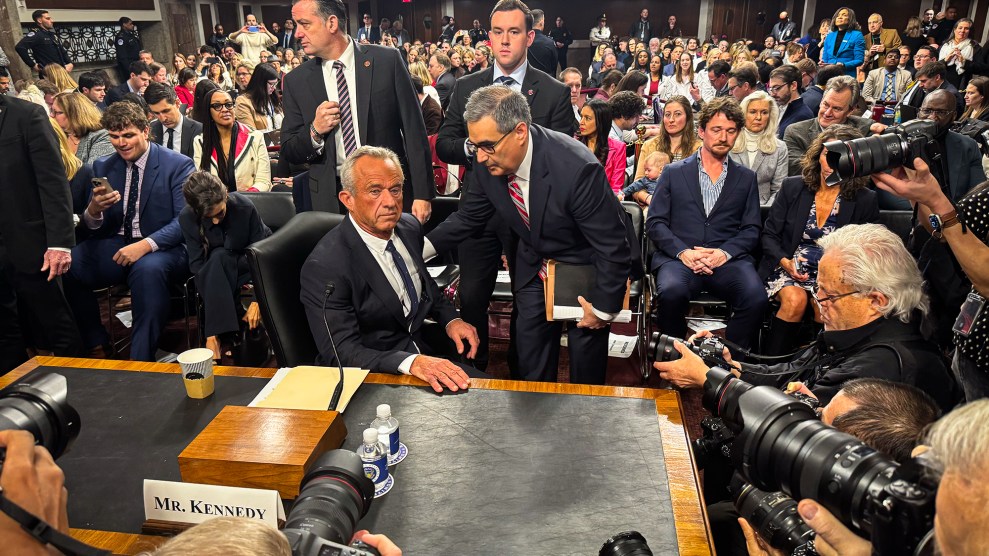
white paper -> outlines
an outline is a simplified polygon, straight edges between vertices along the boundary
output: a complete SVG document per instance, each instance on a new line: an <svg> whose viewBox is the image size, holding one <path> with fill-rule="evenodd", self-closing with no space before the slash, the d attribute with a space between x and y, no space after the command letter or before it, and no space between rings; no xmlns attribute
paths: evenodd
<svg viewBox="0 0 989 556"><path fill-rule="evenodd" d="M221 516L244 517L261 521L277 529L279 520L285 521L284 509L277 490L270 490L153 480L145 479L143 488L146 519L170 522L196 524Z"/></svg>
<svg viewBox="0 0 989 556"><path fill-rule="evenodd" d="M509 271L505 270L499 270L496 281L499 283L510 283Z"/></svg>
<svg viewBox="0 0 989 556"><path fill-rule="evenodd" d="M133 319L131 310L120 312L115 315L127 329L131 328Z"/></svg>
<svg viewBox="0 0 989 556"><path fill-rule="evenodd" d="M434 279L438 277L446 270L447 266L441 266L437 267L433 266L427 266L426 268L429 275Z"/></svg>
<svg viewBox="0 0 989 556"><path fill-rule="evenodd" d="M579 307L554 305L553 308L554 321L573 320L579 320L583 318L583 308ZM631 322L632 311L628 309L622 309L612 322L617 323L627 323Z"/></svg>
<svg viewBox="0 0 989 556"><path fill-rule="evenodd" d="M248 407L255 407L260 403L268 398L275 389L281 382L294 368L280 368L258 394L248 405ZM355 391L363 381L369 371L362 371L361 369L349 367L344 367L344 374L345 386L353 384L353 380L359 380L358 385L353 387ZM348 390L346 387L336 410L340 413L344 413L352 396L347 395ZM335 371L336 367L331 368ZM358 376L361 378L354 378Z"/></svg>
<svg viewBox="0 0 989 556"><path fill-rule="evenodd" d="M628 336L611 333L609 336L609 348L608 357L626 358L630 357L635 350L637 340L637 336Z"/></svg>
<svg viewBox="0 0 989 556"><path fill-rule="evenodd" d="M717 320L688 320L687 322L688 328L695 332L699 332L705 330L713 331L726 328L727 324L725 322Z"/></svg>

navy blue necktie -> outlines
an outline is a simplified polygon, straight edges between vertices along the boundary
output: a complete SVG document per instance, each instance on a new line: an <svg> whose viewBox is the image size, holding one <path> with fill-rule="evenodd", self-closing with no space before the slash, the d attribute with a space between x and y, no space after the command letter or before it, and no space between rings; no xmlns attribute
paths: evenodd
<svg viewBox="0 0 989 556"><path fill-rule="evenodd" d="M137 207L137 203L139 196L139 169L134 163L131 167L131 177L130 182L127 188L127 204L124 219L124 235L127 241L131 241L134 239L133 230L133 222Z"/></svg>
<svg viewBox="0 0 989 556"><path fill-rule="evenodd" d="M419 297L410 273L405 261L394 245L393 240L389 240L386 247L386 251L390 253L402 279L408 296L411 301L411 309L408 318L411 319L416 315L419 304Z"/></svg>
<svg viewBox="0 0 989 556"><path fill-rule="evenodd" d="M510 76L502 76L495 79L496 84L498 84L510 87L516 83L516 80Z"/></svg>

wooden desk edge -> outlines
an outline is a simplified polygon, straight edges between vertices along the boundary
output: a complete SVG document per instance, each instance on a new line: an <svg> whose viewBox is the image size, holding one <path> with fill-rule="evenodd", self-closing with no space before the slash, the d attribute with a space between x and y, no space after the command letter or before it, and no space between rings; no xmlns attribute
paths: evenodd
<svg viewBox="0 0 989 556"><path fill-rule="evenodd" d="M543 383L488 379L472 379L472 388L635 398L655 400L660 427L663 451L667 470L691 470L691 475L667 473L680 556L707 555L713 554L713 543L689 442L683 427L684 417L678 394L674 391L646 388L578 385L563 383ZM142 372L179 373L179 366L175 364L51 357L39 357L30 360L0 378L0 389L41 366L85 368ZM133 554L140 551L153 549L162 537L88 530L72 529L73 536L81 541L122 554ZM216 375L261 378L271 378L277 369L217 366L215 370ZM426 387L426 383L412 376L371 373L365 381L369 383Z"/></svg>

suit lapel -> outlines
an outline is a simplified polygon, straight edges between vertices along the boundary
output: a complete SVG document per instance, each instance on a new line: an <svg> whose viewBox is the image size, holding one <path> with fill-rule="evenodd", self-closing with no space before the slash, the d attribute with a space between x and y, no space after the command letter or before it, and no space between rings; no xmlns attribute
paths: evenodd
<svg viewBox="0 0 989 556"><path fill-rule="evenodd" d="M413 237L414 232L400 220L396 227L395 232L398 237L409 251L417 271L422 291L418 308L417 314L413 316L413 325L421 321L417 318L420 313L428 309L429 303L432 301L429 296L429 289L426 285L429 276L424 261L421 256L417 256L417 252L421 252L422 244ZM416 292L409 292L412 296Z"/></svg>
<svg viewBox="0 0 989 556"><path fill-rule="evenodd" d="M529 64L521 85L521 93L526 99L530 107L532 106L538 91L538 87L539 79L538 75L531 64Z"/></svg>
<svg viewBox="0 0 989 556"><path fill-rule="evenodd" d="M383 271L358 233L352 220L348 216L346 221L342 223L344 238L352 254L352 260L357 268L357 276L363 277L369 285L372 292L382 303L393 317L404 327L406 323L402 303L385 276Z"/></svg>
<svg viewBox="0 0 989 556"><path fill-rule="evenodd" d="M370 99L370 91L374 67L373 58L368 50L355 42L354 46L356 83L357 87L357 96L351 98L351 106L357 106L360 141L362 145L367 143L368 120Z"/></svg>
<svg viewBox="0 0 989 556"><path fill-rule="evenodd" d="M701 215L705 214L703 199L699 179L699 172L701 161L698 153L690 156L694 159L693 162L689 161L680 168L685 173L684 178L689 186L687 188L691 195L694 199Z"/></svg>
<svg viewBox="0 0 989 556"><path fill-rule="evenodd" d="M854 199L850 199L842 198L840 202L841 204L839 213L837 216L837 227L841 227L849 224L854 213L856 202Z"/></svg>
<svg viewBox="0 0 989 556"><path fill-rule="evenodd" d="M142 218L149 204L148 200L152 190L155 185L158 172L160 149L163 148L151 143L149 146L150 151L144 171L141 183L140 200L140 211Z"/></svg>
<svg viewBox="0 0 989 556"><path fill-rule="evenodd" d="M535 134L530 133L530 140L534 141L532 161L530 167L529 194L530 244L532 243L532 238L540 237L544 214L552 186L549 177L549 165L542 162L546 154L543 148L542 141L537 141Z"/></svg>
<svg viewBox="0 0 989 556"><path fill-rule="evenodd" d="M193 138L195 134L193 130L194 126L188 117L184 117L182 127L182 139L180 147L182 153L192 152L191 146Z"/></svg>
<svg viewBox="0 0 989 556"><path fill-rule="evenodd" d="M7 101L4 96L0 96L0 136L2 136L3 131L3 127L6 117L8 110Z"/></svg>
<svg viewBox="0 0 989 556"><path fill-rule="evenodd" d="M728 158L728 163L723 171L727 173L722 189L708 217L709 219L716 214L722 206L728 202L728 198L733 196L738 186L739 177L737 167L739 166Z"/></svg>
<svg viewBox="0 0 989 556"><path fill-rule="evenodd" d="M791 239L792 245L799 245L808 218L815 199L815 193L810 191L804 186L796 202L796 214L798 218L797 223L794 227L793 233Z"/></svg>

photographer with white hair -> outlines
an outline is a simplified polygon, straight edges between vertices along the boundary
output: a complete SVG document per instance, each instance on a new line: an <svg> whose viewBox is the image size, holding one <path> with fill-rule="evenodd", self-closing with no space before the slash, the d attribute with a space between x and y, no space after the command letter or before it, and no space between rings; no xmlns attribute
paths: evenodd
<svg viewBox="0 0 989 556"><path fill-rule="evenodd" d="M936 347L921 336L918 323L929 307L918 267L898 236L878 223L845 226L818 240L824 252L820 261L817 283L812 296L820 308L824 330L813 344L789 362L772 365L740 364L732 361L727 348L723 354L739 377L752 384L785 387L791 382L802 382L823 404L827 404L845 382L857 378L872 377L913 385L927 392L947 411L958 399L957 389ZM684 388L701 388L705 382L708 364L679 341L675 346L683 357L674 361L653 363L662 378ZM705 330L696 336L710 336Z"/></svg>

